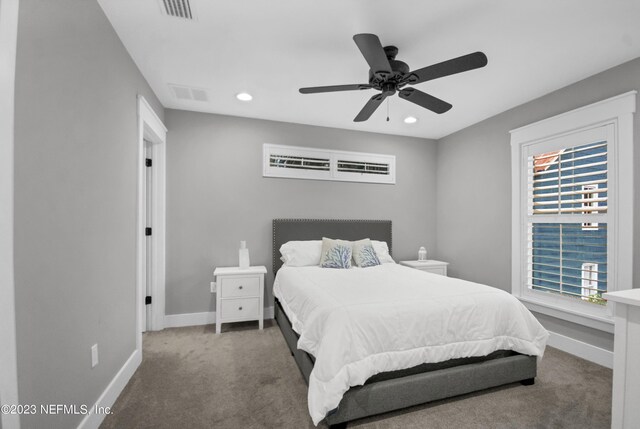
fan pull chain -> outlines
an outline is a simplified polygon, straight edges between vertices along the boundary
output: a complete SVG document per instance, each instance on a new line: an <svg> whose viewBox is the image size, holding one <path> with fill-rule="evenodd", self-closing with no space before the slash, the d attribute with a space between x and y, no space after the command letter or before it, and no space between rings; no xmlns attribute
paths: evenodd
<svg viewBox="0 0 640 429"><path fill-rule="evenodd" d="M387 116L386 121L389 122L389 98L387 98Z"/></svg>

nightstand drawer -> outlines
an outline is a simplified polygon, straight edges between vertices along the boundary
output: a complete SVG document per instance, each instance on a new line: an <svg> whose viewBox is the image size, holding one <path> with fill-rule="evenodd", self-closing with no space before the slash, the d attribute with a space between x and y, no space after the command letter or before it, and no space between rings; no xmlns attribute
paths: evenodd
<svg viewBox="0 0 640 429"><path fill-rule="evenodd" d="M221 279L221 285L220 289L222 298L253 296L260 296L260 278L255 276L253 277L227 277Z"/></svg>
<svg viewBox="0 0 640 429"><path fill-rule="evenodd" d="M445 276L447 275L446 271L446 267L433 267L431 268L420 268L422 271Z"/></svg>
<svg viewBox="0 0 640 429"><path fill-rule="evenodd" d="M220 304L221 318L222 321L241 320L246 320L258 319L259 315L260 298L242 298L240 299L228 299L222 300Z"/></svg>

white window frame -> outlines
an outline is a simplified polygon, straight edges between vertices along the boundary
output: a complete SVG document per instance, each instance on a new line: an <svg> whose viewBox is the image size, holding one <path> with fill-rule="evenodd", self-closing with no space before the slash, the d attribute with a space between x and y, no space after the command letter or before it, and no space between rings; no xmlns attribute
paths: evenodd
<svg viewBox="0 0 640 429"><path fill-rule="evenodd" d="M287 178L321 180L387 184L395 184L396 157L391 155L332 150L264 143L263 148L263 177ZM281 155L286 155L324 159L328 159L330 163L330 170L311 170L273 167L269 164L272 152ZM337 160L389 164L389 174L366 174L354 172L337 171Z"/></svg>
<svg viewBox="0 0 640 429"><path fill-rule="evenodd" d="M636 109L636 90L626 93L534 123L511 131L512 197L512 294L522 301L530 310L608 332L613 332L613 317L611 305L601 306L558 295L529 290L526 285L527 265L525 260L527 223L527 204L526 161L522 158L532 144L540 147L540 154L549 151L549 141L603 126L611 126L612 131L608 141L608 180L609 184L608 201L608 292L632 289L633 251L633 115Z"/></svg>

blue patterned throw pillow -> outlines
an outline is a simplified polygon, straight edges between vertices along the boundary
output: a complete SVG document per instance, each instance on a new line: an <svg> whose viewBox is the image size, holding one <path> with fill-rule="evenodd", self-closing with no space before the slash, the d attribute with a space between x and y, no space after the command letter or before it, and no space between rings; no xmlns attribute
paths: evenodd
<svg viewBox="0 0 640 429"><path fill-rule="evenodd" d="M320 266L323 268L330 268L347 269L351 268L352 249L350 242L341 240L334 240L326 238L323 238L322 251Z"/></svg>
<svg viewBox="0 0 640 429"><path fill-rule="evenodd" d="M353 243L353 258L356 265L362 268L370 267L380 265L381 263L369 239L364 239L354 242Z"/></svg>

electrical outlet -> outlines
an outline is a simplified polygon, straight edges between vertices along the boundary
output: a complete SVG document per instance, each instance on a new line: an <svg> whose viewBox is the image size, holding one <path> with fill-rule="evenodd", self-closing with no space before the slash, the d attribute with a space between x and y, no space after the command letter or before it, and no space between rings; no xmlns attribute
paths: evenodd
<svg viewBox="0 0 640 429"><path fill-rule="evenodd" d="M93 368L97 365L98 365L99 360L98 357L98 344L94 344L91 348L91 358L92 368Z"/></svg>
<svg viewBox="0 0 640 429"><path fill-rule="evenodd" d="M210 286L211 293L216 293L217 287L216 282L212 282L211 281Z"/></svg>

